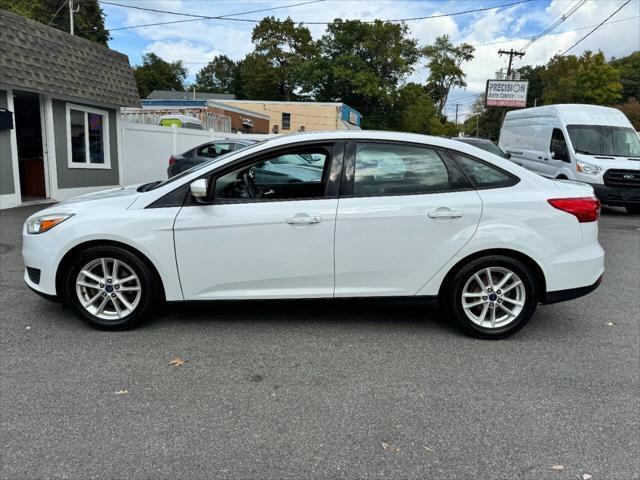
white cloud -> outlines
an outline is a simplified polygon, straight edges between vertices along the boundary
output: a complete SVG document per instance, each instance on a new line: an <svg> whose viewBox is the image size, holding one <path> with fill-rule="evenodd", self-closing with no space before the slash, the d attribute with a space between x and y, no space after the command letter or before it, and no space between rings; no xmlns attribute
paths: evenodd
<svg viewBox="0 0 640 480"><path fill-rule="evenodd" d="M194 14L215 15L273 7L284 7L274 11L248 15L243 18L258 18L270 14L282 19L289 15L298 21L331 21L335 18L359 18L363 20L401 18L447 13L486 6L485 2L433 1L380 1L334 0L286 9L286 3L260 1L148 0L144 2L132 0L119 0L134 6ZM407 22L411 35L424 45L430 43L438 36L448 34L455 43L465 42L479 44L534 36L578 1L552 0L548 3L533 2L498 10L489 10L480 13ZM252 23L214 20L189 22L130 30L126 33L112 32L116 38L129 38L134 33L144 52L153 52L168 60L182 60L186 62L191 75L215 55L224 54L237 60L252 50L251 35ZM570 52L577 55L587 50L602 50L607 57L626 55L640 48L640 30L636 19L605 25ZM493 77L496 70L506 66L506 59L498 57L499 48L520 48L526 44L527 40L515 40L511 43L477 46L474 60L465 65L468 86L465 92L453 92L452 99L469 96L469 92L482 92L487 79ZM566 49L587 33L589 28L540 38L526 52L526 56L516 62L515 66L544 64L554 55ZM615 10L623 1L590 0L554 30L557 32L598 24ZM108 13L107 26L111 28L182 19L172 15L102 5ZM640 0L633 0L611 20L614 21L640 15ZM408 81L424 82L428 73L421 63ZM324 32L325 27L321 25L308 25L314 37L319 38ZM473 99L465 99L463 110L472 103Z"/></svg>

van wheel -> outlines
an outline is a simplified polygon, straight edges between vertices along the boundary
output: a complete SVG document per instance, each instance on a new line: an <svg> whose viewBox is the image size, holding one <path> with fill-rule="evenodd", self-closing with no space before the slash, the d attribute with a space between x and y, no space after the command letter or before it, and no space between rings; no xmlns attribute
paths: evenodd
<svg viewBox="0 0 640 480"><path fill-rule="evenodd" d="M568 178L564 175L558 175L560 176L556 177L556 179L563 180L567 180Z"/></svg>
<svg viewBox="0 0 640 480"><path fill-rule="evenodd" d="M478 258L468 263L455 274L443 298L448 312L465 332L476 337L486 339L500 339L510 336L525 326L532 317L538 304L538 293L535 279L529 268L521 262L506 256L497 255Z"/></svg>
<svg viewBox="0 0 640 480"><path fill-rule="evenodd" d="M101 330L122 330L134 327L152 314L160 301L160 289L155 273L142 260L127 250L113 246L98 246L87 248L77 256L66 272L64 287L65 302L70 305L78 318L88 325Z"/></svg>
<svg viewBox="0 0 640 480"><path fill-rule="evenodd" d="M627 213L631 214L636 215L640 214L640 205L627 205L629 206L625 206Z"/></svg>

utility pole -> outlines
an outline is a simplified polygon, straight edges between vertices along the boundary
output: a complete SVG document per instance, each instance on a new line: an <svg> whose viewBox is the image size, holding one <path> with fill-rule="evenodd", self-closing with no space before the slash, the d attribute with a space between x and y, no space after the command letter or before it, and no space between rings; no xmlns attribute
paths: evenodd
<svg viewBox="0 0 640 480"><path fill-rule="evenodd" d="M458 125L458 109L461 104L456 103L455 106L455 125Z"/></svg>
<svg viewBox="0 0 640 480"><path fill-rule="evenodd" d="M499 52L498 52L500 56L504 55L508 55L509 59L507 71L507 79L511 79L512 61L514 56L520 58L524 56L526 52L521 52L517 51L512 48L513 49L507 50L499 50Z"/></svg>
<svg viewBox="0 0 640 480"><path fill-rule="evenodd" d="M476 113L476 138L480 137L479 136L479 113Z"/></svg>

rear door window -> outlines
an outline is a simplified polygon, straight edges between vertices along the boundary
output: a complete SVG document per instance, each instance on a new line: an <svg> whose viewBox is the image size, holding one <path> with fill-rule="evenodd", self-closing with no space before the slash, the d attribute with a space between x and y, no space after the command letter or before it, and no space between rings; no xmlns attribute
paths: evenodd
<svg viewBox="0 0 640 480"><path fill-rule="evenodd" d="M409 145L365 143L357 145L355 156L355 166L353 190L353 195L360 196L422 194L445 191L452 187L452 176L444 162L436 150L428 148Z"/></svg>

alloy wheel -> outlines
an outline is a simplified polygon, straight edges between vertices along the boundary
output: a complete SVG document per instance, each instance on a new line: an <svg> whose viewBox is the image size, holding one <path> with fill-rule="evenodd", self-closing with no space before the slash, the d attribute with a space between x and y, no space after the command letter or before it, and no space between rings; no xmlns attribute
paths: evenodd
<svg viewBox="0 0 640 480"><path fill-rule="evenodd" d="M513 322L523 310L526 300L526 292L524 284L518 275L513 271L503 267L488 267L480 270L470 276L463 288L461 301L464 312L468 319L480 327L492 329L501 328Z"/></svg>
<svg viewBox="0 0 640 480"><path fill-rule="evenodd" d="M103 320L119 320L132 313L140 302L142 291L140 279L133 269L128 264L121 260L113 258L97 258L86 264L77 275L76 284L76 293L82 307L89 313Z"/></svg>

